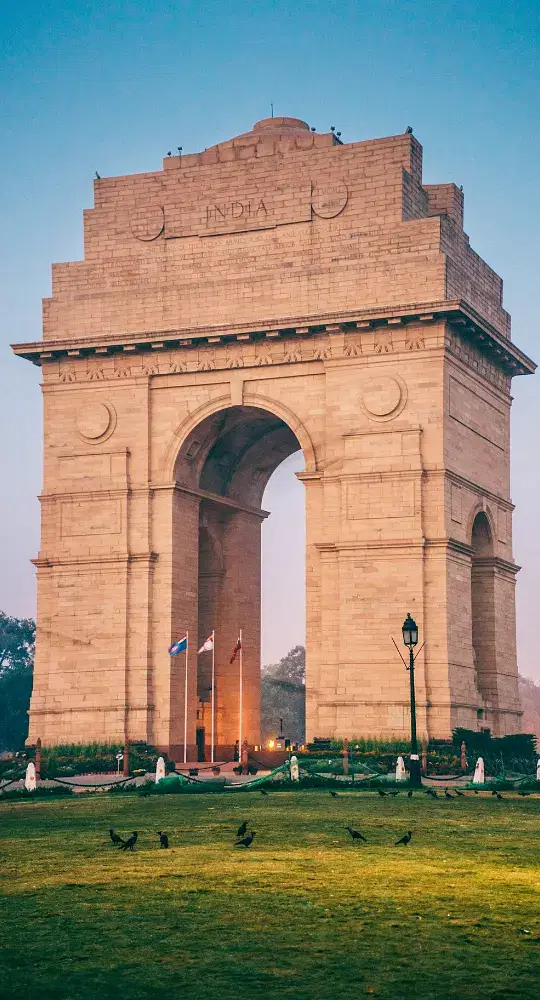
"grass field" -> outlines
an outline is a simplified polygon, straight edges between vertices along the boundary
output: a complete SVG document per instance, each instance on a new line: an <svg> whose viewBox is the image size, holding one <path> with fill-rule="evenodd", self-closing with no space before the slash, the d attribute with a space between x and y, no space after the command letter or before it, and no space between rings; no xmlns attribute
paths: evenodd
<svg viewBox="0 0 540 1000"><path fill-rule="evenodd" d="M136 797L99 794L65 800L0 804L1 1000L78 1000L170 998L185 1000L288 1000L356 1000L365 995L394 1000L503 1000L538 997L540 969L540 798L507 797L502 803L489 796L435 802L423 796L381 799L374 793L343 793L335 800L325 791L288 793ZM134 854L120 852L109 843L110 825L125 835L138 829L140 842ZM233 835L243 818L258 832L251 850L233 848ZM364 833L370 843L354 845L343 828L350 823ZM168 832L173 849L160 851L156 830ZM405 848L392 845L408 828L413 831L412 844Z"/></svg>

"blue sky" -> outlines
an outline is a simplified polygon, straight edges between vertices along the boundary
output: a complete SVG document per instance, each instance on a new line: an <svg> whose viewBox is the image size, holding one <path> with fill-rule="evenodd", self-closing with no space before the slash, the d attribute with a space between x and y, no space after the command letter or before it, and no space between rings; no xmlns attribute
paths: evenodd
<svg viewBox="0 0 540 1000"><path fill-rule="evenodd" d="M513 315L513 339L538 361L535 296L539 280L540 46L540 5L527 2L348 2L161 2L3 2L0 44L1 105L0 266L3 299L0 332L0 418L3 431L2 485L0 489L0 608L20 616L35 613L35 585L29 560L38 550L41 449L39 369L9 355L9 342L40 339L41 297L50 293L50 262L82 258L82 209L91 206L94 170L106 175L157 170L168 149L198 150L249 129L255 121L274 113L300 117L322 130L336 124L346 142L401 132L409 123L424 146L425 182L456 181L465 190L465 226L473 246L505 279L505 306ZM540 489L539 394L537 378L514 379L512 497L517 506L514 525L515 558L523 567L518 584L518 632L521 672L540 679L536 618L540 579L540 539L537 524ZM264 659L273 661L303 636L301 588L302 488L294 478L290 461L276 473L265 500L275 513L265 529ZM292 572L282 572L289 551L295 552Z"/></svg>

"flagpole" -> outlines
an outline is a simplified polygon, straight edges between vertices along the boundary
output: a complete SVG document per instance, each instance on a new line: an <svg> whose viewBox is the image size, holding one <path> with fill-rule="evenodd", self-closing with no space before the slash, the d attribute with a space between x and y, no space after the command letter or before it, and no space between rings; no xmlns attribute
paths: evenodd
<svg viewBox="0 0 540 1000"><path fill-rule="evenodd" d="M239 760L241 760L243 725L243 642L242 629L239 630L240 653L239 664Z"/></svg>
<svg viewBox="0 0 540 1000"><path fill-rule="evenodd" d="M189 638L189 633L186 629L185 671L184 711L184 765L187 761L187 730L188 708L188 660Z"/></svg>
<svg viewBox="0 0 540 1000"><path fill-rule="evenodd" d="M211 693L211 762L214 763L215 735L215 629L212 632L212 670Z"/></svg>

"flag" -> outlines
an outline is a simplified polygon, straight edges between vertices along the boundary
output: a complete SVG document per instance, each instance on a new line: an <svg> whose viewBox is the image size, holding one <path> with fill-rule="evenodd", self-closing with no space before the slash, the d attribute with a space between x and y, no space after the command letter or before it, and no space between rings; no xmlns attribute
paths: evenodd
<svg viewBox="0 0 540 1000"><path fill-rule="evenodd" d="M234 661L238 652L239 652L242 647L242 641L240 637L239 637L236 644L229 662L230 662L231 665Z"/></svg>
<svg viewBox="0 0 540 1000"><path fill-rule="evenodd" d="M198 655L205 651L213 650L214 642L213 635L210 635L207 640L206 640L198 651Z"/></svg>
<svg viewBox="0 0 540 1000"><path fill-rule="evenodd" d="M187 635L180 640L172 644L169 649L169 654L172 656L177 655L181 652L186 651L187 647L188 639Z"/></svg>

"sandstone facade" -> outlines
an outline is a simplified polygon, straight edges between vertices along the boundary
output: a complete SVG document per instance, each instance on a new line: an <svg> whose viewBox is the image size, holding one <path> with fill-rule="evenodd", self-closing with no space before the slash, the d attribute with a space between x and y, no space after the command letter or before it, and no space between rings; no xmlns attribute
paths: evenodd
<svg viewBox="0 0 540 1000"><path fill-rule="evenodd" d="M463 229L463 195L453 184L422 185L422 147L411 134L343 145L333 133L318 135L297 119L269 119L250 132L198 154L165 158L161 172L96 180L95 207L85 213L85 260L53 266L53 296L45 301L43 342L14 345L15 352L43 366L45 449L41 550L38 556L38 641L29 740L50 743L133 739L182 752L184 717L184 657L170 658L167 647L189 630L188 756L210 736L211 655L196 648L215 629L216 754L228 753L238 734L239 658L228 664L240 627L244 631L244 734L253 743L259 736L260 531L263 488L282 458L301 448L305 457L308 737L406 734L409 727L408 677L392 645L409 610L418 622L423 646L416 669L419 734L445 738L456 725L507 733L521 728L516 662L509 454L510 380L535 368L512 342L500 279L471 248Z"/></svg>

